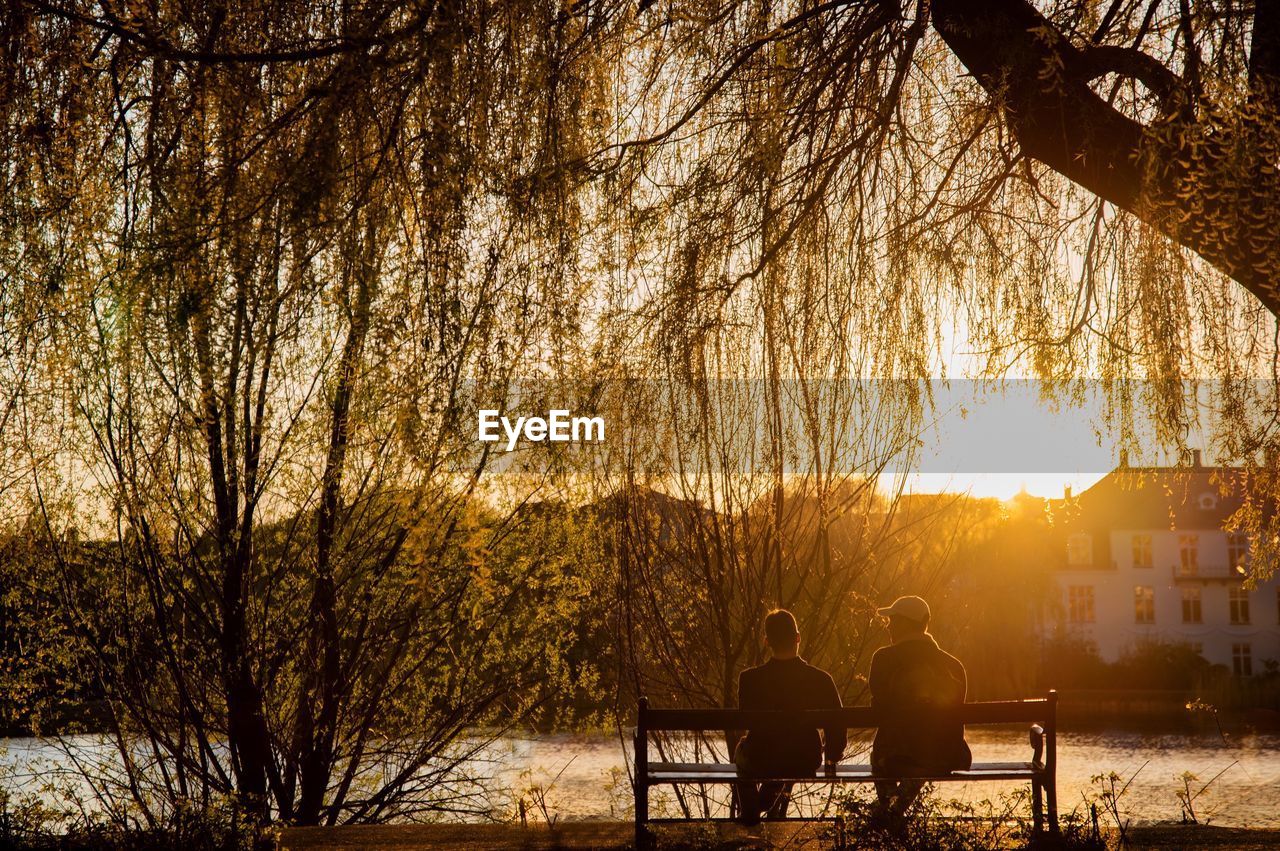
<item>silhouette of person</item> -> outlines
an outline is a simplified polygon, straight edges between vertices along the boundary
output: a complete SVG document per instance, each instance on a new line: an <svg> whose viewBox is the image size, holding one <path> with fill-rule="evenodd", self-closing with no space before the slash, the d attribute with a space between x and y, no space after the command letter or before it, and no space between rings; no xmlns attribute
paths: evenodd
<svg viewBox="0 0 1280 851"><path fill-rule="evenodd" d="M764 639L771 657L762 665L742 671L739 678L738 702L741 709L798 711L841 708L840 695L830 674L809 664L798 655L800 636L794 616L787 610L774 610L764 619ZM822 763L824 751L828 767L833 769L843 755L847 734L843 727L826 729L822 737L816 728L794 728L749 730L736 745L734 759L741 777L783 777L812 776ZM782 782L746 782L737 784L742 823L757 825L763 811L773 818L785 817L790 798L791 784Z"/></svg>
<svg viewBox="0 0 1280 851"><path fill-rule="evenodd" d="M872 659L869 680L873 706L877 711L879 724L872 748L871 766L874 775L895 778L875 781L881 811L900 818L917 797L925 782L916 778L970 768L973 758L964 737L963 723L953 719L954 710L964 703L967 690L967 674L961 661L942 650L927 630L930 616L929 606L918 596L901 597L888 607L876 610L887 619L892 644L878 649Z"/></svg>

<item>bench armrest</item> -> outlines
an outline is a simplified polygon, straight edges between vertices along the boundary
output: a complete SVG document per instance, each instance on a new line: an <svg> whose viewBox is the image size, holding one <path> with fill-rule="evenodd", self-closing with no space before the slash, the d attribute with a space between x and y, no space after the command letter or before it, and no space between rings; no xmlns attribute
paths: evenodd
<svg viewBox="0 0 1280 851"><path fill-rule="evenodd" d="M1038 769L1044 768L1044 764L1042 759L1043 755L1045 740L1045 733L1043 728L1038 724L1030 726L1029 737L1030 743L1033 750L1033 755L1032 764Z"/></svg>

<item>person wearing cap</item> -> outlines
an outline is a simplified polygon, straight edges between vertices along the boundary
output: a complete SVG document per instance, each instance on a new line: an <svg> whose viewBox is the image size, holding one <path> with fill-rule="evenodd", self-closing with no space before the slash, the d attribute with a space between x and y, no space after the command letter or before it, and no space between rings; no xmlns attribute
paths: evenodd
<svg viewBox="0 0 1280 851"><path fill-rule="evenodd" d="M807 663L799 654L800 635L794 616L786 609L769 612L764 621L764 640L771 656L764 664L742 671L739 678L738 703L740 709L798 711L842 708L841 697L830 674ZM733 757L741 777L812 776L825 758L828 766L834 768L842 756L846 743L847 731L842 727L826 729L821 736L816 728L798 728L750 730L737 744ZM791 784L780 782L744 782L738 786L742 822L749 826L758 824L762 811L774 818L785 817L789 799Z"/></svg>
<svg viewBox="0 0 1280 851"><path fill-rule="evenodd" d="M887 778L875 781L881 809L900 818L918 795L925 782L914 778L970 768L973 758L964 737L963 723L952 719L952 711L966 700L967 674L961 661L941 649L927 629L930 617L929 605L919 596L904 596L877 612L888 620L891 644L877 650L872 659L869 677L872 705L878 712L879 724L872 748L871 762L873 774Z"/></svg>

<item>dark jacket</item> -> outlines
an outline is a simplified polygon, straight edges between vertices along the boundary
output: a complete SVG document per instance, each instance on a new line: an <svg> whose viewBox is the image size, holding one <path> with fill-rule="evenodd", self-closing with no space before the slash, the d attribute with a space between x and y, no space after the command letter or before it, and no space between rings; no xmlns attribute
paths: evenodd
<svg viewBox="0 0 1280 851"><path fill-rule="evenodd" d="M973 757L964 738L963 724L948 717L966 699L967 675L961 662L938 647L932 636L926 633L879 649L873 656L869 679L873 707L877 709L879 723L872 750L872 766L875 774L906 775L968 769Z"/></svg>
<svg viewBox="0 0 1280 851"><path fill-rule="evenodd" d="M831 676L826 672L809 664L799 657L788 659L771 659L762 665L745 670L739 675L739 708L765 710L809 710L842 708L841 698ZM789 771L815 770L822 763L824 742L817 729L799 727L792 729L750 730L738 745L739 751L744 751L751 771L763 774ZM842 727L825 730L825 752L830 761L839 761L845 748L847 731ZM743 765L743 754L739 753L738 762Z"/></svg>

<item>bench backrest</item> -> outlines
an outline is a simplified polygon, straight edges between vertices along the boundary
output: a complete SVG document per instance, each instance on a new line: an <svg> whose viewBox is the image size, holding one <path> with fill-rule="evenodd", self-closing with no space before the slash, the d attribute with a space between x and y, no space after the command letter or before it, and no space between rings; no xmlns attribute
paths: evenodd
<svg viewBox="0 0 1280 851"><path fill-rule="evenodd" d="M872 729L879 726L878 711L870 707L847 707L842 709L792 712L732 709L726 708L691 709L657 709L649 707L647 699L642 697L639 702L636 733L662 731L721 731L765 728L773 726L802 726L819 728ZM1041 724L1047 732L1055 731L1057 694L1052 689L1045 698L1022 700L966 703L954 710L955 719L967 725L1031 722Z"/></svg>

